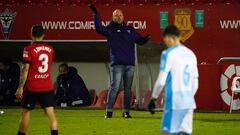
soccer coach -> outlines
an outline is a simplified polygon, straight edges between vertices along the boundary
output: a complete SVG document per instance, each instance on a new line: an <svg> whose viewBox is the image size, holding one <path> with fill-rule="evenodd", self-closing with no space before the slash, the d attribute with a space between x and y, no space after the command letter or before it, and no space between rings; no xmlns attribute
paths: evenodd
<svg viewBox="0 0 240 135"><path fill-rule="evenodd" d="M94 20L96 31L107 38L107 43L110 49L110 58L111 70L112 74L111 87L108 94L106 110L106 114L105 118L112 118L114 102L122 79L124 84L124 99L123 114L123 118L131 118L129 113L131 93L131 88L133 80L134 73L135 59L135 49L134 47L135 43L142 45L146 43L150 40L150 34L143 37L138 33L136 31L133 27L127 26L124 22L124 15L120 9L116 9L113 13L112 17L112 21L106 27L102 25L102 21L100 15L95 6L91 4L89 7L93 11L94 15Z"/></svg>

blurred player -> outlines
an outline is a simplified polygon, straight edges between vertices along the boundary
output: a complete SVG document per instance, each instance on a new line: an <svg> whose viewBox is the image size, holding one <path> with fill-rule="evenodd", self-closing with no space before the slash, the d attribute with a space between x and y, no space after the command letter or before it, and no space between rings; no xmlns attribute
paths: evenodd
<svg viewBox="0 0 240 135"><path fill-rule="evenodd" d="M36 101L38 101L43 109L49 120L50 127L51 131L51 135L58 135L57 125L57 121L55 116L54 109L55 103L53 87L51 77L51 68L54 55L54 50L51 46L47 44L42 42L44 37L44 28L40 25L34 25L31 32L32 36L33 43L30 45L24 48L23 57L24 62L23 65L20 77L19 87L15 95L17 98L22 99L22 110L21 114L19 130L17 135L25 135L29 124L30 115L30 111L35 108ZM26 90L23 95L23 89L25 85L26 81Z"/></svg>
<svg viewBox="0 0 240 135"><path fill-rule="evenodd" d="M195 54L189 49L180 43L180 31L176 26L172 25L173 26L168 26L165 30L163 34L163 39L165 43L169 48L163 52L161 57L160 72L153 91L152 95L152 99L149 105L149 111L154 114L155 102L165 85L165 103L163 116L162 123L162 127L161 131L163 135L169 135L173 134L182 135L188 135L192 133L193 110L196 108L194 96L198 88L198 77L197 60Z"/></svg>

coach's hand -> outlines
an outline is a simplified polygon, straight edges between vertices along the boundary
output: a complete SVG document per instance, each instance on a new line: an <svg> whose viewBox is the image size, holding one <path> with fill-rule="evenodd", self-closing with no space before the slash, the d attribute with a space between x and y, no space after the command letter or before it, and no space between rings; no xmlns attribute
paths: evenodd
<svg viewBox="0 0 240 135"><path fill-rule="evenodd" d="M151 114L155 114L155 109L156 107L155 103L156 99L152 98L148 106L148 109Z"/></svg>
<svg viewBox="0 0 240 135"><path fill-rule="evenodd" d="M143 42L145 45L148 41L149 43L149 41L151 38L151 34L149 34L143 37Z"/></svg>
<svg viewBox="0 0 240 135"><path fill-rule="evenodd" d="M149 41L151 38L151 34L149 34L143 37L146 41Z"/></svg>
<svg viewBox="0 0 240 135"><path fill-rule="evenodd" d="M98 14L97 8L96 8L94 4L90 4L89 8L91 9L94 14Z"/></svg>
<svg viewBox="0 0 240 135"><path fill-rule="evenodd" d="M151 35L149 34L136 41L137 44L139 45L143 45L147 43L151 38Z"/></svg>
<svg viewBox="0 0 240 135"><path fill-rule="evenodd" d="M16 98L18 99L22 99L23 95L23 88L18 88L15 94Z"/></svg>

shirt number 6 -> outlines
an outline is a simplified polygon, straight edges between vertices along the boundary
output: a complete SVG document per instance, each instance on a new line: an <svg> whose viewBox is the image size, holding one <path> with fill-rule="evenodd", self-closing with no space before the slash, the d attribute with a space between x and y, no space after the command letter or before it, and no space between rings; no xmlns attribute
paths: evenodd
<svg viewBox="0 0 240 135"><path fill-rule="evenodd" d="M190 76L189 65L186 65L184 69L183 77L184 85L187 86L188 85L190 80Z"/></svg>

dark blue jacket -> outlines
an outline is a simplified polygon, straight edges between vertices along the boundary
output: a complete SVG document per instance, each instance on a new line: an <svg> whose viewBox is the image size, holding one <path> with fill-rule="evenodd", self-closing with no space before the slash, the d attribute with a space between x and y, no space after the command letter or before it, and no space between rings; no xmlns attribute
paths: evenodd
<svg viewBox="0 0 240 135"><path fill-rule="evenodd" d="M87 88L82 78L77 74L77 70L74 68L70 68L69 73L66 75L62 75L58 76L57 80L58 86L57 90L56 97L59 102L68 102L70 103L76 100L83 100L83 105L90 105L91 103L90 93L89 93Z"/></svg>
<svg viewBox="0 0 240 135"><path fill-rule="evenodd" d="M1 75L0 82L1 80L0 87L0 94L9 95L13 96L14 99L15 97L15 93L18 87L20 75L20 66L16 63L11 63L10 67L7 71L6 73L2 72L0 72L0 77Z"/></svg>
<svg viewBox="0 0 240 135"><path fill-rule="evenodd" d="M121 24L116 23L112 22L107 26L106 27L102 25L102 21L99 14L95 14L97 15L94 15L94 19L95 27L97 32L103 35L107 38L107 43L110 49L110 61L112 66L115 65L135 65L135 51L134 44L136 43L143 38L140 34L138 34L134 28L130 26L127 26L125 23Z"/></svg>
<svg viewBox="0 0 240 135"><path fill-rule="evenodd" d="M16 103L14 101L16 97L15 98L15 93L18 87L20 75L20 66L16 63L11 63L10 67L7 71L7 72L0 71L0 96L3 96L3 100L2 105L16 105Z"/></svg>

